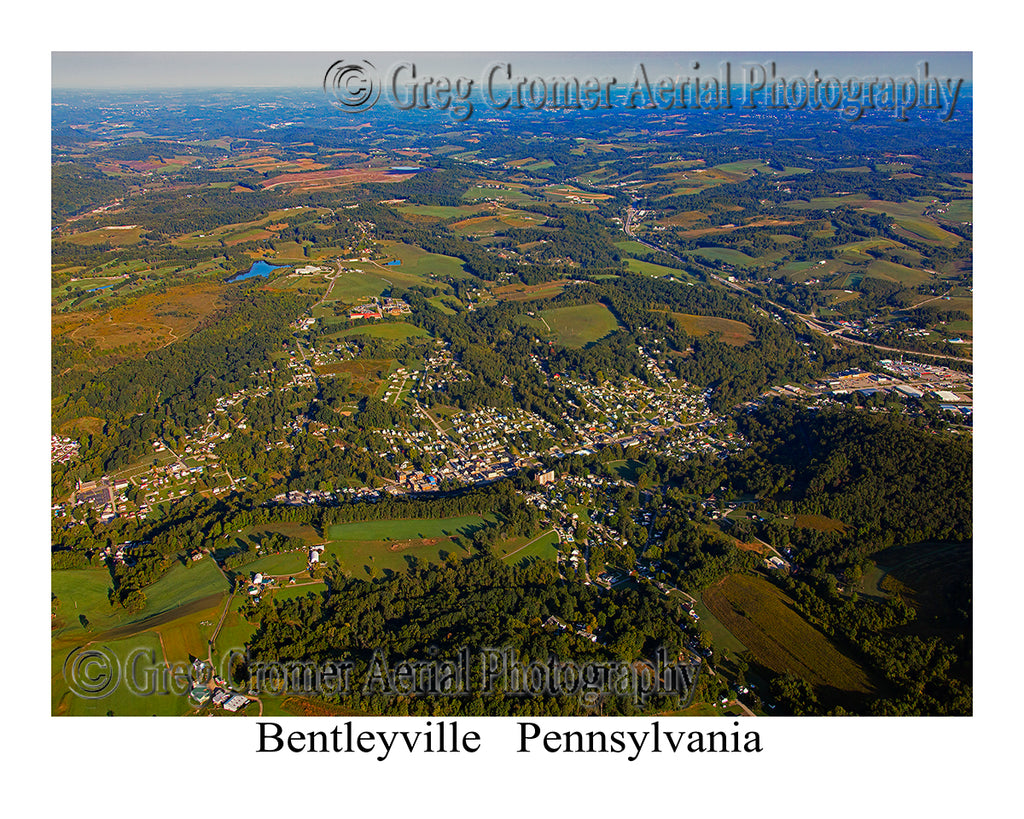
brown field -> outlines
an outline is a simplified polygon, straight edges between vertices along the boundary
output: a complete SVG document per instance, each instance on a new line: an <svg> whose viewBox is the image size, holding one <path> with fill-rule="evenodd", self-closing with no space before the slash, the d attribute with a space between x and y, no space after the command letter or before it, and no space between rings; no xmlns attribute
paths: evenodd
<svg viewBox="0 0 1024 819"><path fill-rule="evenodd" d="M824 635L804 620L788 597L766 579L747 575L733 574L725 577L704 592L702 600L715 616L750 652L754 661L776 672L793 674L816 686L831 687L846 691L868 693L875 688L864 670L852 659L844 654Z"/></svg>
<svg viewBox="0 0 1024 819"><path fill-rule="evenodd" d="M66 422L59 428L59 433L73 437L79 433L94 435L99 435L103 431L105 424L104 419L92 416L83 416Z"/></svg>
<svg viewBox="0 0 1024 819"><path fill-rule="evenodd" d="M495 288L491 291L495 298L502 301L525 301L535 299L550 298L561 293L568 281L562 279L535 285L508 285Z"/></svg>
<svg viewBox="0 0 1024 819"><path fill-rule="evenodd" d="M122 226L112 226L76 233L63 238L69 243L88 246L106 242L114 246L133 245L139 242L144 228L134 225L126 225Z"/></svg>
<svg viewBox="0 0 1024 819"><path fill-rule="evenodd" d="M404 551L410 549L426 546L434 546L439 542L439 538L428 538L424 539L416 539L401 541L397 541L393 543L388 547L389 551L396 552Z"/></svg>
<svg viewBox="0 0 1024 819"><path fill-rule="evenodd" d="M722 342L735 346L743 346L754 339L749 326L742 322L716 317L700 316L674 312L671 315L682 323L683 327L687 334L697 337L705 336L715 332L721 333Z"/></svg>
<svg viewBox="0 0 1024 819"><path fill-rule="evenodd" d="M131 304L115 308L104 313L93 311L53 316L51 330L53 337L65 335L76 341L94 339L98 349L103 350L137 344L142 352L171 343L190 334L201 320L223 305L222 295L228 288L220 283L187 285L169 288L165 294L156 293L143 295Z"/></svg>
<svg viewBox="0 0 1024 819"><path fill-rule="evenodd" d="M351 387L355 391L371 395L387 375L393 363L392 359L361 359L320 366L316 369L320 375L344 375L351 377Z"/></svg>
<svg viewBox="0 0 1024 819"><path fill-rule="evenodd" d="M797 514L795 517L795 525L802 528L809 528L821 531L831 531L842 532L846 530L846 525L840 521L836 520L820 515L815 515Z"/></svg>
<svg viewBox="0 0 1024 819"><path fill-rule="evenodd" d="M414 175L410 173L392 173L386 168L345 168L339 169L280 174L262 183L263 189L268 190L284 185L291 186L305 190L311 190L364 182L394 182L403 181Z"/></svg>
<svg viewBox="0 0 1024 819"><path fill-rule="evenodd" d="M670 217L660 220L659 224L671 225L687 228L704 220L708 217L703 211L685 211L674 214Z"/></svg>

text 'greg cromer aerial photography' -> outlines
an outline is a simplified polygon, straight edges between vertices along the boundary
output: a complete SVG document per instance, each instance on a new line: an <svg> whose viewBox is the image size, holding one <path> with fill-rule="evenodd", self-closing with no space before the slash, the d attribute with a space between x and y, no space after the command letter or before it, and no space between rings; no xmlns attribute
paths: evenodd
<svg viewBox="0 0 1024 819"><path fill-rule="evenodd" d="M545 742L535 718L556 716L642 716L655 726L652 742L679 742L673 716L725 716L727 750L750 750L738 719L779 715L968 715L972 713L972 86L970 53L411 53L117 54L53 53L51 180L51 589L52 715L258 717L267 746L283 742L275 717L423 716L440 720L422 742L468 744L454 717L511 716L524 721L523 745ZM682 740L693 751L717 739L695 732ZM255 67L281 81L252 87Z"/></svg>

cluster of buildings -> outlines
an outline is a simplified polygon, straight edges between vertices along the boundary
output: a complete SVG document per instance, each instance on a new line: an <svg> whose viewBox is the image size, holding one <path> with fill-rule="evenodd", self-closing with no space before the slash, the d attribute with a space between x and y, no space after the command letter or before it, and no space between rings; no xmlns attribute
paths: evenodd
<svg viewBox="0 0 1024 819"><path fill-rule="evenodd" d="M74 459L78 456L80 446L78 442L69 438L55 435L51 435L51 463L67 463Z"/></svg>
<svg viewBox="0 0 1024 819"><path fill-rule="evenodd" d="M229 712L237 712L245 708L250 701L249 697L230 691L223 680L215 678L210 685L200 684L190 689L189 698L192 702L201 707L209 702L215 706Z"/></svg>
<svg viewBox="0 0 1024 819"><path fill-rule="evenodd" d="M399 316L411 313L411 308L403 299L385 298L379 299L375 298L369 302L352 307L349 311L349 319L380 319L386 316Z"/></svg>

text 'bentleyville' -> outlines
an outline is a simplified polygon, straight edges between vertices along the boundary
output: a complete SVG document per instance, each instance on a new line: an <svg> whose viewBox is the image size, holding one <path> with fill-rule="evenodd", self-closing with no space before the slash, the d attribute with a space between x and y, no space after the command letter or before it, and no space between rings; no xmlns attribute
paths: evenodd
<svg viewBox="0 0 1024 819"><path fill-rule="evenodd" d="M762 748L758 731L738 732L739 721L733 721L733 731L673 731L664 729L659 721L652 721L646 730L593 730L543 731L540 724L530 721L517 722L519 732L518 753L541 751L549 753L625 753L629 762L646 753L760 752ZM378 761L385 761L393 750L414 753L475 753L481 748L481 736L477 731L461 731L457 720L432 722L427 720L425 729L384 731L360 730L348 721L327 731L322 730L285 732L277 722L258 722L260 733L258 752L362 753L373 754Z"/></svg>

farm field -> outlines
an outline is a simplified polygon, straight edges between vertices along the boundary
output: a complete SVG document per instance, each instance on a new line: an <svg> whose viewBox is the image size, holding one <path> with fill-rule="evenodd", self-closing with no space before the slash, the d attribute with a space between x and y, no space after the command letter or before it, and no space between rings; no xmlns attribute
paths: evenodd
<svg viewBox="0 0 1024 819"><path fill-rule="evenodd" d="M495 547L494 553L499 559L506 560L511 564L516 564L537 559L546 560L555 560L559 543L557 532L550 531L539 536L521 537L512 538Z"/></svg>
<svg viewBox="0 0 1024 819"><path fill-rule="evenodd" d="M284 585L272 591L272 596L275 601L281 601L294 599L306 596L312 594L321 594L325 592L327 588L325 581L304 581L289 585Z"/></svg>
<svg viewBox="0 0 1024 819"><path fill-rule="evenodd" d="M337 334L340 337L361 335L390 340L406 341L411 338L429 337L429 333L424 329L405 322L381 322L368 325L364 325L349 329Z"/></svg>
<svg viewBox="0 0 1024 819"><path fill-rule="evenodd" d="M66 667L70 675L76 658L83 648L54 647L51 662L51 713L55 716L104 716L110 714L117 716L172 716L185 714L191 709L186 695L166 694L141 695L136 692L149 690L149 683L156 681L145 669L162 667L163 654L158 635L152 632L146 632L123 639L104 643L104 652L116 660L121 669L129 668L134 659L140 679L134 681L134 689L121 678L108 696L91 699L82 698L71 692L64 676Z"/></svg>
<svg viewBox="0 0 1024 819"><path fill-rule="evenodd" d="M126 225L105 227L73 234L62 238L66 241L79 245L88 246L103 243L108 243L114 246L136 245L141 239L141 235L146 229L137 225Z"/></svg>
<svg viewBox="0 0 1024 819"><path fill-rule="evenodd" d="M619 325L612 313L602 304L589 304L572 307L556 308L544 311L540 314L550 327L556 344L569 347L582 347L600 339L617 329Z"/></svg>
<svg viewBox="0 0 1024 819"><path fill-rule="evenodd" d="M356 576L375 576L385 572L405 572L413 562L440 564L448 553L463 558L469 553L453 538L470 535L479 528L493 523L495 519L489 516L468 516L439 519L404 519L337 524L329 528L327 547L320 561L328 565L336 563L348 574Z"/></svg>
<svg viewBox="0 0 1024 819"><path fill-rule="evenodd" d="M504 301L526 301L536 299L550 298L561 293L567 283L565 278L535 285L516 284L493 287L490 291L496 299Z"/></svg>
<svg viewBox="0 0 1024 819"><path fill-rule="evenodd" d="M685 280L693 278L686 271L679 269L635 259L629 257L626 261L627 267L630 271L653 277L676 277Z"/></svg>
<svg viewBox="0 0 1024 819"><path fill-rule="evenodd" d="M395 207L400 213L415 216L429 217L440 220L455 219L465 219L479 214L485 206L477 205L448 206L405 203Z"/></svg>
<svg viewBox="0 0 1024 819"><path fill-rule="evenodd" d="M468 557L468 552L449 537L429 537L404 540L392 543L382 540L363 541L359 540L339 540L329 542L320 562L330 565L335 563L349 575L358 577L377 576L391 572L395 573L408 571L412 564L440 564L446 555L453 555L459 558Z"/></svg>
<svg viewBox="0 0 1024 819"><path fill-rule="evenodd" d="M730 248L701 248L696 250L686 251L685 255L692 257L696 256L707 260L718 261L728 264L740 267L752 267L757 265L758 260L744 253Z"/></svg>
<svg viewBox="0 0 1024 819"><path fill-rule="evenodd" d="M623 253L629 255L646 255L652 252L650 248L634 240L623 240L614 242L615 247L619 249Z"/></svg>
<svg viewBox="0 0 1024 819"><path fill-rule="evenodd" d="M706 336L716 332L721 334L722 341L733 346L743 346L754 339L749 326L742 322L718 317L700 316L673 312L670 314L681 323L687 334L696 337Z"/></svg>
<svg viewBox="0 0 1024 819"><path fill-rule="evenodd" d="M306 569L309 556L307 550L300 550L267 555L237 567L235 571L248 575L259 572L265 575L278 576L299 574Z"/></svg>
<svg viewBox="0 0 1024 819"><path fill-rule="evenodd" d="M809 528L827 532L831 531L842 532L847 526L840 521L821 515L798 514L794 516L793 525L803 528Z"/></svg>
<svg viewBox="0 0 1024 819"><path fill-rule="evenodd" d="M869 693L875 688L864 670L855 662L836 648L826 636L806 622L793 606L788 597L765 579L732 573L705 590L703 597L705 605L748 650L754 661L778 673L789 673L800 677L816 687L830 687L849 692Z"/></svg>
<svg viewBox="0 0 1024 819"><path fill-rule="evenodd" d="M899 282L904 285L911 287L928 282L932 276L925 270L915 270L900 264L882 260L873 260L868 266L866 275L877 278Z"/></svg>
<svg viewBox="0 0 1024 819"><path fill-rule="evenodd" d="M463 195L463 199L470 201L486 199L495 199L513 202L525 202L534 201L536 197L532 196L521 188L503 185L491 187L478 185L470 188Z"/></svg>
<svg viewBox="0 0 1024 819"><path fill-rule="evenodd" d="M391 290L392 284L383 277L383 272L348 271L335 278L327 298L327 302L336 301L349 304L380 296L386 291Z"/></svg>
<svg viewBox="0 0 1024 819"><path fill-rule="evenodd" d="M327 533L328 539L334 541L369 541L390 542L421 538L434 538L455 535L468 535L494 519L475 516L458 517L435 519L403 519L359 522L330 525Z"/></svg>
<svg viewBox="0 0 1024 819"><path fill-rule="evenodd" d="M395 241L380 241L382 251L386 254L390 254L402 262L383 275L390 277L390 273L417 279L426 278L433 274L440 278L448 276L462 278L468 275L461 260L453 257L429 252L415 246Z"/></svg>

